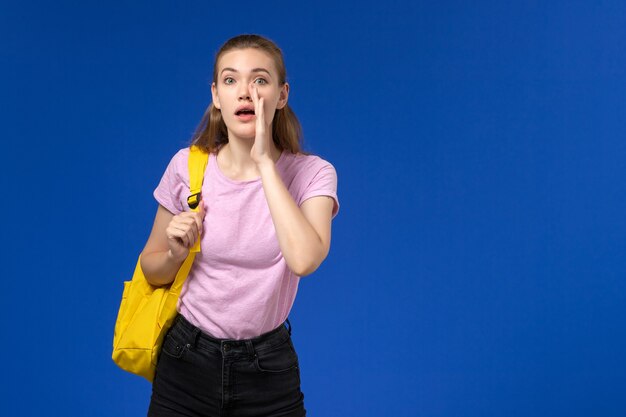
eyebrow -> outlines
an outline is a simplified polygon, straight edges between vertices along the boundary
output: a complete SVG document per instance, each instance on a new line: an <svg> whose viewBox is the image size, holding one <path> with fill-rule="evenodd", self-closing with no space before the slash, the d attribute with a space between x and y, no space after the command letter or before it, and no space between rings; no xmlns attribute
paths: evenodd
<svg viewBox="0 0 626 417"><path fill-rule="evenodd" d="M260 72L264 72L271 76L270 72L266 69L264 68L254 68L250 71L254 73ZM226 71L229 71L237 73L240 72L235 69L230 67L227 67L223 68L220 74L221 74Z"/></svg>

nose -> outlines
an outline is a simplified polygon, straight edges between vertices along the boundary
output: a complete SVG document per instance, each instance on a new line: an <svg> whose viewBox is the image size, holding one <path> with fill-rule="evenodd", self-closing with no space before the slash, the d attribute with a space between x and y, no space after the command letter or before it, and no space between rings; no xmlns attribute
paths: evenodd
<svg viewBox="0 0 626 417"><path fill-rule="evenodd" d="M238 94L239 100L251 100L251 96L248 85L244 83L240 83L239 86L239 90Z"/></svg>

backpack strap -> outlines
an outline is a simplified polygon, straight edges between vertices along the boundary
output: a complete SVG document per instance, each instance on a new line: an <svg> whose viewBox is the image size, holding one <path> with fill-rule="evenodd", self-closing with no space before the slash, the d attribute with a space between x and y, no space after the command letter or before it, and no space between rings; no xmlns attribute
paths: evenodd
<svg viewBox="0 0 626 417"><path fill-rule="evenodd" d="M190 194L187 200L190 209L195 212L199 211L199 206L202 199L202 186L204 177L204 173L207 165L209 154L195 145L190 147L190 152L188 160L188 166L190 181L189 187L190 189ZM193 247L190 251L195 253L200 251L200 239L198 239Z"/></svg>

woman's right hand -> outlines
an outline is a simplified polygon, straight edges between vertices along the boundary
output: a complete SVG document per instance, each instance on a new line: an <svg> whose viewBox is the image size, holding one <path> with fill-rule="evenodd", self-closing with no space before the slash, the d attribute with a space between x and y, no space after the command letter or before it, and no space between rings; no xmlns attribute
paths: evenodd
<svg viewBox="0 0 626 417"><path fill-rule="evenodd" d="M203 221L206 213L203 202L201 200L199 212L183 212L177 215L173 216L166 229L166 233L169 250L168 255L178 262L184 261L188 255L190 250L203 233Z"/></svg>

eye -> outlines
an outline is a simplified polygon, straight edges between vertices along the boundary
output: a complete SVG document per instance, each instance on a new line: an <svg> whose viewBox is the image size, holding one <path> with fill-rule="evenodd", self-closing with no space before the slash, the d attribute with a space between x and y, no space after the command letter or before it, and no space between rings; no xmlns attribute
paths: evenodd
<svg viewBox="0 0 626 417"><path fill-rule="evenodd" d="M224 84L228 84L226 85L233 84L235 82L234 78L230 77L226 77L224 80Z"/></svg>
<svg viewBox="0 0 626 417"><path fill-rule="evenodd" d="M256 84L263 85L268 84L268 83L265 79L261 78L257 78L255 81Z"/></svg>

